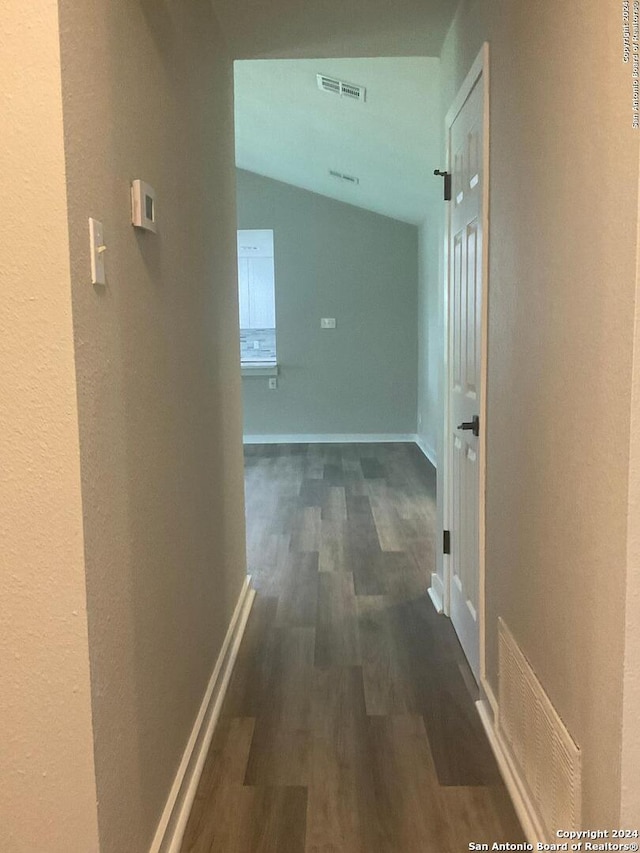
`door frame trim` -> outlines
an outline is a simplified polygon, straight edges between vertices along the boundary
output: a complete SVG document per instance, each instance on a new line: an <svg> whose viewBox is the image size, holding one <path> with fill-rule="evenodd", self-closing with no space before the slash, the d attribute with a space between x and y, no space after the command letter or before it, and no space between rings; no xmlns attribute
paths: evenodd
<svg viewBox="0 0 640 853"><path fill-rule="evenodd" d="M446 115L445 124L446 170L450 171L449 135L452 124L467 100L477 81L482 77L483 93L483 126L482 275L481 353L480 376L481 385L479 411L481 426L479 441L479 487L478 491L479 525L478 560L479 580L478 615L480 686L484 689L486 684L485 609L486 440L487 404L489 245L489 175L490 153L489 43L485 41ZM450 396L450 334L449 317L450 295L450 256L451 206L447 205L445 224L443 300L444 344L444 372L443 487L440 494L445 529L449 529L451 516L450 497L451 492L452 448L449 438ZM449 555L443 555L444 614L451 616L451 576Z"/></svg>

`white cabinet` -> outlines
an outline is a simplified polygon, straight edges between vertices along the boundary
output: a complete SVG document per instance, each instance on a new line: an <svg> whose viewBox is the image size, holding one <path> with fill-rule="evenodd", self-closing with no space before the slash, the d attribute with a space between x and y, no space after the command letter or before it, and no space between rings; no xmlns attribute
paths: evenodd
<svg viewBox="0 0 640 853"><path fill-rule="evenodd" d="M242 329L251 328L250 319L249 273L248 259L244 258L238 258L238 269L239 301L240 327Z"/></svg>
<svg viewBox="0 0 640 853"><path fill-rule="evenodd" d="M250 328L263 329L270 329L275 328L275 318L274 265L273 258L251 258L246 260L248 264L249 296L249 318Z"/></svg>
<svg viewBox="0 0 640 853"><path fill-rule="evenodd" d="M275 329L275 282L273 258L238 258L239 309L241 329Z"/></svg>
<svg viewBox="0 0 640 853"><path fill-rule="evenodd" d="M275 329L275 284L273 238L273 230L248 231L250 230L238 231L238 266L240 321L240 329Z"/></svg>

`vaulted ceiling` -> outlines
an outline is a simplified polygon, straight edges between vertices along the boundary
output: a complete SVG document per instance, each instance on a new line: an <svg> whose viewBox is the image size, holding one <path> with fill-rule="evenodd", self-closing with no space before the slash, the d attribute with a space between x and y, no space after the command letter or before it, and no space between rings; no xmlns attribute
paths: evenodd
<svg viewBox="0 0 640 853"><path fill-rule="evenodd" d="M433 177L433 169L441 167L442 123L439 95L439 60L425 57L386 58L370 59L272 60L236 61L235 65L236 133L236 163L241 168L401 220L418 224L424 219L428 205L443 192L439 180ZM319 90L316 78L318 73L366 87L366 100L362 102ZM331 170L358 178L359 184L347 183L329 174Z"/></svg>

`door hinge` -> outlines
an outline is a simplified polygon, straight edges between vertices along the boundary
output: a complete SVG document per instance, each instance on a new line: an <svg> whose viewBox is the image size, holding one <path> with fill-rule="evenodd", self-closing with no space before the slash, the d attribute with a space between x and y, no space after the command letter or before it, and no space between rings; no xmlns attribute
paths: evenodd
<svg viewBox="0 0 640 853"><path fill-rule="evenodd" d="M451 539L449 530L443 530L443 554L451 554Z"/></svg>
<svg viewBox="0 0 640 853"><path fill-rule="evenodd" d="M439 176L444 178L444 201L450 201L452 197L452 175L448 172L435 169L434 172L434 176Z"/></svg>

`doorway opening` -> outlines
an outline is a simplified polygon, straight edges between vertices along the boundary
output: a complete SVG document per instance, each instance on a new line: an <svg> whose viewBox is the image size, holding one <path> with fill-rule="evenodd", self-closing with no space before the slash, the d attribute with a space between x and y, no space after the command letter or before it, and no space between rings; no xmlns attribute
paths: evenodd
<svg viewBox="0 0 640 853"><path fill-rule="evenodd" d="M246 445L415 443L438 469L438 518L428 531L434 555L423 582L438 609L452 619L477 683L483 676L484 429L486 348L488 105L488 50L483 48L445 120L446 170L453 175L453 197L446 205L446 287L443 292L439 244L443 217L442 188L431 167L440 165L442 139L437 61L423 58L355 60L253 60L235 62L239 259L239 292ZM445 329L442 351L433 351L433 316ZM434 388L434 375L444 369L444 400ZM439 547L443 529L451 548Z"/></svg>

